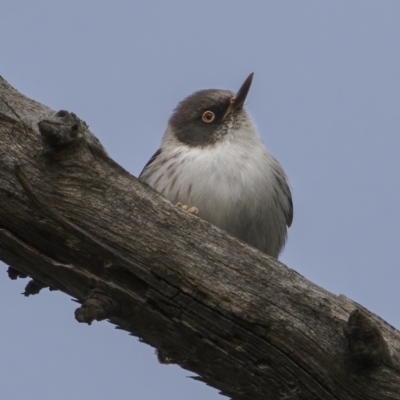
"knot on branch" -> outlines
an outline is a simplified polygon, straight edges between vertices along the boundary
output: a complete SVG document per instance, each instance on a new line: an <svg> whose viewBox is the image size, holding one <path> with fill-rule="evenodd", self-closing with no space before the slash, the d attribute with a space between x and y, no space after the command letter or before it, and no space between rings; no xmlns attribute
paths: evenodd
<svg viewBox="0 0 400 400"><path fill-rule="evenodd" d="M84 131L87 127L85 123L78 118L74 113L70 113L66 111L62 110L55 114L53 120L43 120L38 123L39 130L42 136L43 141L51 148L58 148L79 140L83 137Z"/></svg>
<svg viewBox="0 0 400 400"><path fill-rule="evenodd" d="M31 295L33 295L37 294L44 288L48 287L49 286L39 280L33 279L29 281L25 288L25 290L22 294L27 297Z"/></svg>
<svg viewBox="0 0 400 400"><path fill-rule="evenodd" d="M376 366L384 364L390 366L392 365L392 358L390 354L389 348L377 324L364 313L357 309L350 314L347 324L344 328L344 333L347 339L351 356L359 367L367 367Z"/></svg>
<svg viewBox="0 0 400 400"><path fill-rule="evenodd" d="M176 362L173 358L169 357L165 352L160 349L156 349L155 352L156 355L159 363L162 364L168 365L169 364L175 364Z"/></svg>
<svg viewBox="0 0 400 400"><path fill-rule="evenodd" d="M90 291L83 303L75 312L75 317L78 322L88 323L89 325L95 320L99 321L103 320L112 316L116 316L119 312L119 305L115 300L95 288L94 290Z"/></svg>
<svg viewBox="0 0 400 400"><path fill-rule="evenodd" d="M27 278L28 276L28 275L18 270L13 267L9 267L7 271L8 275L11 280L15 280L19 278Z"/></svg>

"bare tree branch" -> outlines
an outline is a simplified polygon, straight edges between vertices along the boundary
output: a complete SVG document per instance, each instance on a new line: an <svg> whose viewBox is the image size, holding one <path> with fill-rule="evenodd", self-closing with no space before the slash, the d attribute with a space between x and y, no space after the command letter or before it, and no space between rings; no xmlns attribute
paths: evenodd
<svg viewBox="0 0 400 400"><path fill-rule="evenodd" d="M194 216L173 206L160 195L128 173L111 159L83 121L67 111L56 112L22 95L0 77L0 258L10 265L9 276L13 279L29 275L33 278L24 295L36 294L46 286L64 291L81 303L75 314L79 322L108 319L114 324L159 349L165 358L199 374L202 380L236 400L281 399L352 399L369 400L400 399L400 336L398 331L362 307L343 296L336 296L313 284L294 271Z"/></svg>

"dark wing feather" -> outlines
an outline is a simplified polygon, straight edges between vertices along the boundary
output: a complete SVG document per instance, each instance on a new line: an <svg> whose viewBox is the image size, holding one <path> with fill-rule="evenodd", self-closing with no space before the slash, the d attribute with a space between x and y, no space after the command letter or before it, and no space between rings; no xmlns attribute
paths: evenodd
<svg viewBox="0 0 400 400"><path fill-rule="evenodd" d="M152 164L161 153L161 149L158 149L146 164L141 172L139 176L139 180L140 178L148 166Z"/></svg>
<svg viewBox="0 0 400 400"><path fill-rule="evenodd" d="M292 198L290 188L288 188L288 195L289 209L286 213L286 223L288 227L290 227L292 223L293 219L294 211Z"/></svg>

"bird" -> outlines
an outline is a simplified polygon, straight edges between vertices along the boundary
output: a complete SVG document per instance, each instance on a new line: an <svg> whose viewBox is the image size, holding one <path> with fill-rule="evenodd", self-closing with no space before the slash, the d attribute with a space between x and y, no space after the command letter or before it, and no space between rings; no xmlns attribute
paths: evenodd
<svg viewBox="0 0 400 400"><path fill-rule="evenodd" d="M256 125L244 106L255 73L251 73L236 93L229 90L215 89L198 90L187 97L177 105L170 118L159 148L146 164L138 178L165 196L165 198L241 240L274 258L278 258L286 242L288 229L293 222L293 201L288 179L281 165L265 147L258 133Z"/></svg>

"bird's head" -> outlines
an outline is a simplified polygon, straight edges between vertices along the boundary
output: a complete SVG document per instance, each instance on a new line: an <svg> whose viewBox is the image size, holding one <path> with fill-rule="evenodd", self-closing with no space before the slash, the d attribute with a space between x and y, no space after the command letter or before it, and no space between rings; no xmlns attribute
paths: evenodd
<svg viewBox="0 0 400 400"><path fill-rule="evenodd" d="M250 74L236 94L228 90L211 89L198 91L184 99L175 109L169 121L169 132L179 141L189 146L200 146L202 147L212 145L225 138L227 134L232 133L246 127L252 126L251 119L243 107L253 79L253 73Z"/></svg>

